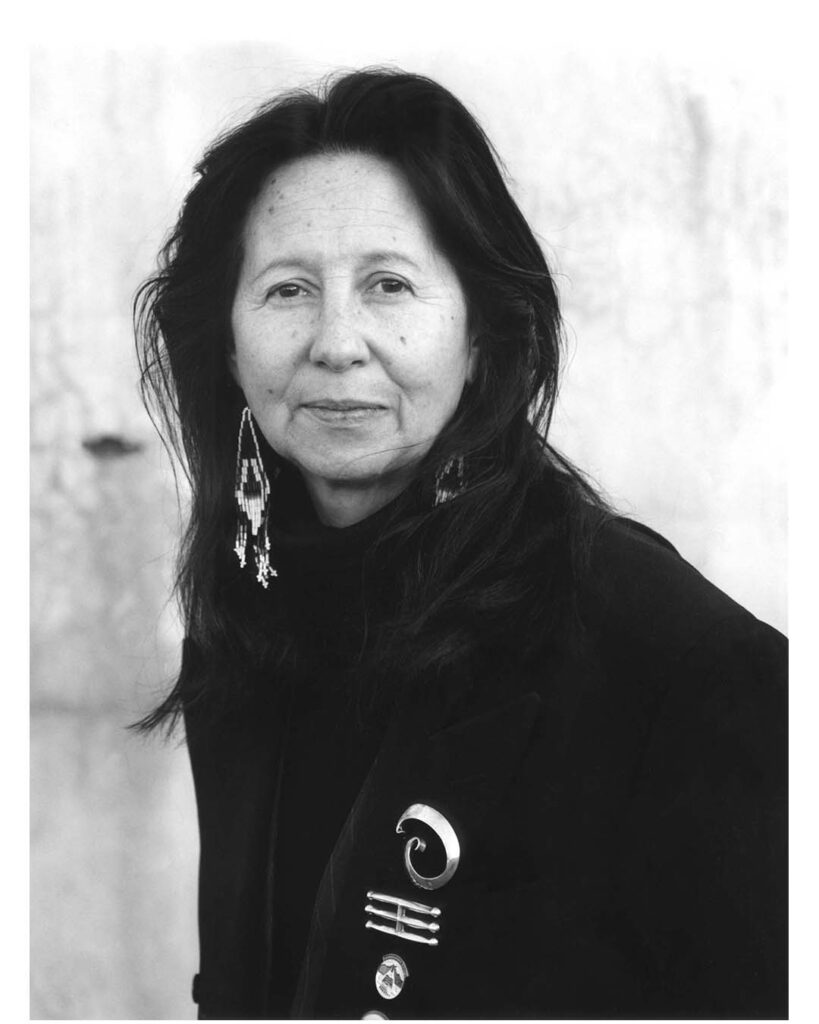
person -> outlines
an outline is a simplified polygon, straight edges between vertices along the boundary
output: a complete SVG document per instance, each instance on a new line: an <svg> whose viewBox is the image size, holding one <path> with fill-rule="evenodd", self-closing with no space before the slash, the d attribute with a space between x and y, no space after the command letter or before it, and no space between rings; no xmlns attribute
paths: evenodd
<svg viewBox="0 0 819 1024"><path fill-rule="evenodd" d="M137 293L135 312L145 401L186 466L192 493L177 582L186 632L178 680L141 729L171 729L183 717L198 808L200 965L193 992L200 1018L786 1017L786 640L704 579L657 533L617 514L548 439L562 346L558 296L544 255L508 190L492 145L465 106L440 84L419 75L375 68L335 76L318 88L278 96L208 149L154 274Z"/></svg>

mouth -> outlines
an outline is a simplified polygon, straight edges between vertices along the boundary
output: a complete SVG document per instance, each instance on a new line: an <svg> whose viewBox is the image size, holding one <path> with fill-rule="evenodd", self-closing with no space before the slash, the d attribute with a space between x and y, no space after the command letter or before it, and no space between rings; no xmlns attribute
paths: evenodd
<svg viewBox="0 0 819 1024"><path fill-rule="evenodd" d="M354 399L334 400L324 398L304 403L303 406L309 409L317 409L338 412L344 412L364 410L375 411L380 410L384 410L384 406L379 404L362 400Z"/></svg>
<svg viewBox="0 0 819 1024"><path fill-rule="evenodd" d="M314 418L326 424L346 425L353 425L366 422L387 412L387 407L380 404L358 399L348 399L340 400L324 398L302 403L301 408Z"/></svg>

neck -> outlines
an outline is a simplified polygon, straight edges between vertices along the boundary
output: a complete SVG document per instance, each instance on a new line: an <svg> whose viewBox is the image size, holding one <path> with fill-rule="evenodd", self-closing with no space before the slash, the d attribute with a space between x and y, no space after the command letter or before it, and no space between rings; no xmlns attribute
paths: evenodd
<svg viewBox="0 0 819 1024"><path fill-rule="evenodd" d="M406 484L405 480L392 477L384 477L364 483L345 481L335 481L304 475L305 484L318 517L323 525L339 528L348 527L365 519L387 504L401 492Z"/></svg>

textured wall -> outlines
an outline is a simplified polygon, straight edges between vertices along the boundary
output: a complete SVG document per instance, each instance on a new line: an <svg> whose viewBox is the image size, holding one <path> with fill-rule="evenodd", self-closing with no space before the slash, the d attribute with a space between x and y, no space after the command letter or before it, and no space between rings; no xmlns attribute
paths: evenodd
<svg viewBox="0 0 819 1024"><path fill-rule="evenodd" d="M123 726L148 707L176 665L179 628L167 598L177 517L170 472L137 398L129 306L191 179L189 171L205 142L231 119L281 87L308 81L350 58L321 63L280 47L237 45L183 50L39 50L32 60L32 590L31 1016L38 1018L173 1018L193 1016L187 985L195 966L195 814L184 749L136 740ZM667 535L694 564L763 619L785 627L785 525L783 414L785 188L782 103L768 90L725 73L685 72L658 60L598 61L497 56L490 62L448 52L393 52L366 53L367 62L394 60L443 80L477 112L509 167L515 192L556 264L569 328L569 357L555 435L565 450L596 477L618 505Z"/></svg>

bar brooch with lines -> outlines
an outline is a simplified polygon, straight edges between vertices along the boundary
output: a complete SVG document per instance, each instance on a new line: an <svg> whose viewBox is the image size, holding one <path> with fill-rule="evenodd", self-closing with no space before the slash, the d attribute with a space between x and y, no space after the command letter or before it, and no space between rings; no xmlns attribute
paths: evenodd
<svg viewBox="0 0 819 1024"><path fill-rule="evenodd" d="M434 918L440 918L441 912L439 908L369 890L366 895L368 900L384 903L395 907L394 911L383 909L368 902L365 907L365 913L394 922L396 926L392 927L366 920L365 927L398 937L413 942L434 946L438 945L438 939L434 937L426 937L404 929L413 928L433 933L439 932L440 924L436 921L426 921L417 917L409 916L407 912L429 915Z"/></svg>

